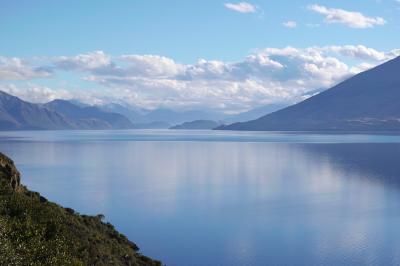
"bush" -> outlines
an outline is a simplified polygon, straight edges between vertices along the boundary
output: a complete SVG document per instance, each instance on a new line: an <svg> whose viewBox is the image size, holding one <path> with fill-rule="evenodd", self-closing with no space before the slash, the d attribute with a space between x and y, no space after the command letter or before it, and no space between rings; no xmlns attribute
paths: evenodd
<svg viewBox="0 0 400 266"><path fill-rule="evenodd" d="M103 222L105 215L90 216L80 215L70 208L64 208L49 201L36 192L32 192L23 187L14 188L5 178L0 168L0 265L30 265L34 266L38 265L64 265L68 266L89 265L161 265L159 261L153 260L140 254L136 245L128 240L125 236L116 231L111 224Z"/></svg>

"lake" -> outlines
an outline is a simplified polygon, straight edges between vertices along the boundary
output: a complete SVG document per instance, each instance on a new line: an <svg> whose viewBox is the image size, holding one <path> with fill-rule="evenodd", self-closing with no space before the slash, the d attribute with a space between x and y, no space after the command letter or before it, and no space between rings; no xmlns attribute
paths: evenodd
<svg viewBox="0 0 400 266"><path fill-rule="evenodd" d="M146 130L125 131L46 131L0 132L0 151L12 157L22 173L22 182L33 190L39 191L50 200L87 214L104 214L107 220L139 246L143 254L162 260L166 265L192 266L291 265L400 265L400 136L369 134L328 134L200 131Z"/></svg>

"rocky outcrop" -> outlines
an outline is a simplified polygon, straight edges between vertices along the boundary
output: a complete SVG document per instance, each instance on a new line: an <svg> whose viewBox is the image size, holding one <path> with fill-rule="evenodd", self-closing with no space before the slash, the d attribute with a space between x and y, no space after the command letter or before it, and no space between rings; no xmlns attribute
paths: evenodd
<svg viewBox="0 0 400 266"><path fill-rule="evenodd" d="M0 154L0 182L4 182L10 186L14 191L18 191L21 187L20 180L20 173L15 166L13 161L5 155L1 153Z"/></svg>

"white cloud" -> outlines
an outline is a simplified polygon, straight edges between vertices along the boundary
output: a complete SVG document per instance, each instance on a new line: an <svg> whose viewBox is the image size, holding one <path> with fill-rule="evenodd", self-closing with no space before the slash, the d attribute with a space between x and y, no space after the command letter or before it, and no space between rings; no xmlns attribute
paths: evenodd
<svg viewBox="0 0 400 266"><path fill-rule="evenodd" d="M129 63L129 67L126 74L136 75L140 76L157 77L162 77L173 76L178 74L182 72L186 67L177 63L173 60L169 58L163 56L153 55L122 55L120 59Z"/></svg>
<svg viewBox="0 0 400 266"><path fill-rule="evenodd" d="M399 51L395 50L385 53L361 45L355 46L347 45L343 46L312 47L304 49L299 49L292 47L280 48L266 48L248 56L244 60L237 62L212 61L201 59L195 64L180 64L169 58L153 55L124 55L113 59L111 64L115 66L100 73L97 69L86 70L91 74L85 80L104 86L107 90L108 95L113 95L114 99L119 101L123 100L142 107L153 107L162 106L166 107L217 108L230 111L273 102L293 102L303 99L303 95L308 95L316 89L327 88L355 74L370 68L394 57ZM355 63L350 65L343 58L351 59Z"/></svg>
<svg viewBox="0 0 400 266"><path fill-rule="evenodd" d="M35 78L42 78L50 76L52 72L49 68L43 67L33 67L27 62L19 58L12 57L12 58L8 57L0 56L0 80L25 80Z"/></svg>
<svg viewBox="0 0 400 266"><path fill-rule="evenodd" d="M346 57L370 61L385 61L393 58L400 55L400 49L393 50L388 53L383 52L361 45L353 46L355 45L346 45L344 46L328 46L320 48L322 50L328 52L333 52Z"/></svg>
<svg viewBox="0 0 400 266"><path fill-rule="evenodd" d="M377 65L369 63L364 62L352 67L351 70L351 72L355 73L359 73L370 69L374 67L375 66Z"/></svg>
<svg viewBox="0 0 400 266"><path fill-rule="evenodd" d="M1 90L18 97L26 101L37 103L43 103L51 101L55 99L69 99L73 98L72 93L66 90L57 90L31 83L27 83L22 86L18 86L12 83L10 84L0 84L0 88Z"/></svg>
<svg viewBox="0 0 400 266"><path fill-rule="evenodd" d="M324 6L318 5L312 5L307 8L313 11L325 16L325 23L337 23L344 24L352 28L358 28L360 29L371 28L375 26L380 26L385 24L387 22L383 18L379 17L370 17L366 16L359 12L348 11L341 9L328 8Z"/></svg>
<svg viewBox="0 0 400 266"><path fill-rule="evenodd" d="M284 22L283 25L284 26L288 28L296 28L297 26L297 22L293 21L286 21L288 22Z"/></svg>
<svg viewBox="0 0 400 266"><path fill-rule="evenodd" d="M73 57L61 56L55 59L54 62L57 67L67 70L82 69L82 70L91 69L97 69L102 67L106 67L111 65L111 61L110 56L106 55L103 51L96 51L89 53L85 54L81 54Z"/></svg>
<svg viewBox="0 0 400 266"><path fill-rule="evenodd" d="M51 89L32 84L28 84L8 87L8 91L21 97L35 101L47 101L58 97L79 99L88 103L111 102L124 102L144 108L166 107L171 108L201 109L205 108L218 109L227 112L234 112L269 103L282 102L294 103L322 89L328 88L353 75L382 63L400 54L400 50L383 52L361 45L345 45L341 46L310 47L301 49L292 47L280 48L267 48L254 52L238 62L229 62L201 59L193 64L182 64L170 58L156 55L125 55L113 57L102 52L96 52L61 58L63 63L69 62L68 67L64 64L60 64L60 56L54 59L53 71L72 71L78 80L83 74L91 89L85 89L75 85L73 89Z"/></svg>
<svg viewBox="0 0 400 266"><path fill-rule="evenodd" d="M257 11L257 7L247 2L242 2L238 3L225 3L224 6L229 9L237 12L244 13L254 13Z"/></svg>
<svg viewBox="0 0 400 266"><path fill-rule="evenodd" d="M109 98L104 91L96 90L92 91L82 90L76 91L63 88L51 88L47 86L38 85L31 82L25 82L21 83L0 83L0 90L20 98L23 100L34 103L45 103L57 99L73 100L74 99L86 104L93 105L107 103L115 99L113 97ZM108 93L112 93L110 90Z"/></svg>

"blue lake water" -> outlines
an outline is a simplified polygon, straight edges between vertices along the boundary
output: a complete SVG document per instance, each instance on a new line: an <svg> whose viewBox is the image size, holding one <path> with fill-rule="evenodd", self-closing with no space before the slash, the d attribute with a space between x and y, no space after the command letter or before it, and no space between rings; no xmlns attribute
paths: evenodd
<svg viewBox="0 0 400 266"><path fill-rule="evenodd" d="M56 131L0 132L0 150L13 158L23 175L23 183L33 190L39 191L48 199L88 214L102 214L141 248L142 253L161 260L168 265L190 266L281 265L400 265L400 136L370 134L331 134L195 131Z"/></svg>

